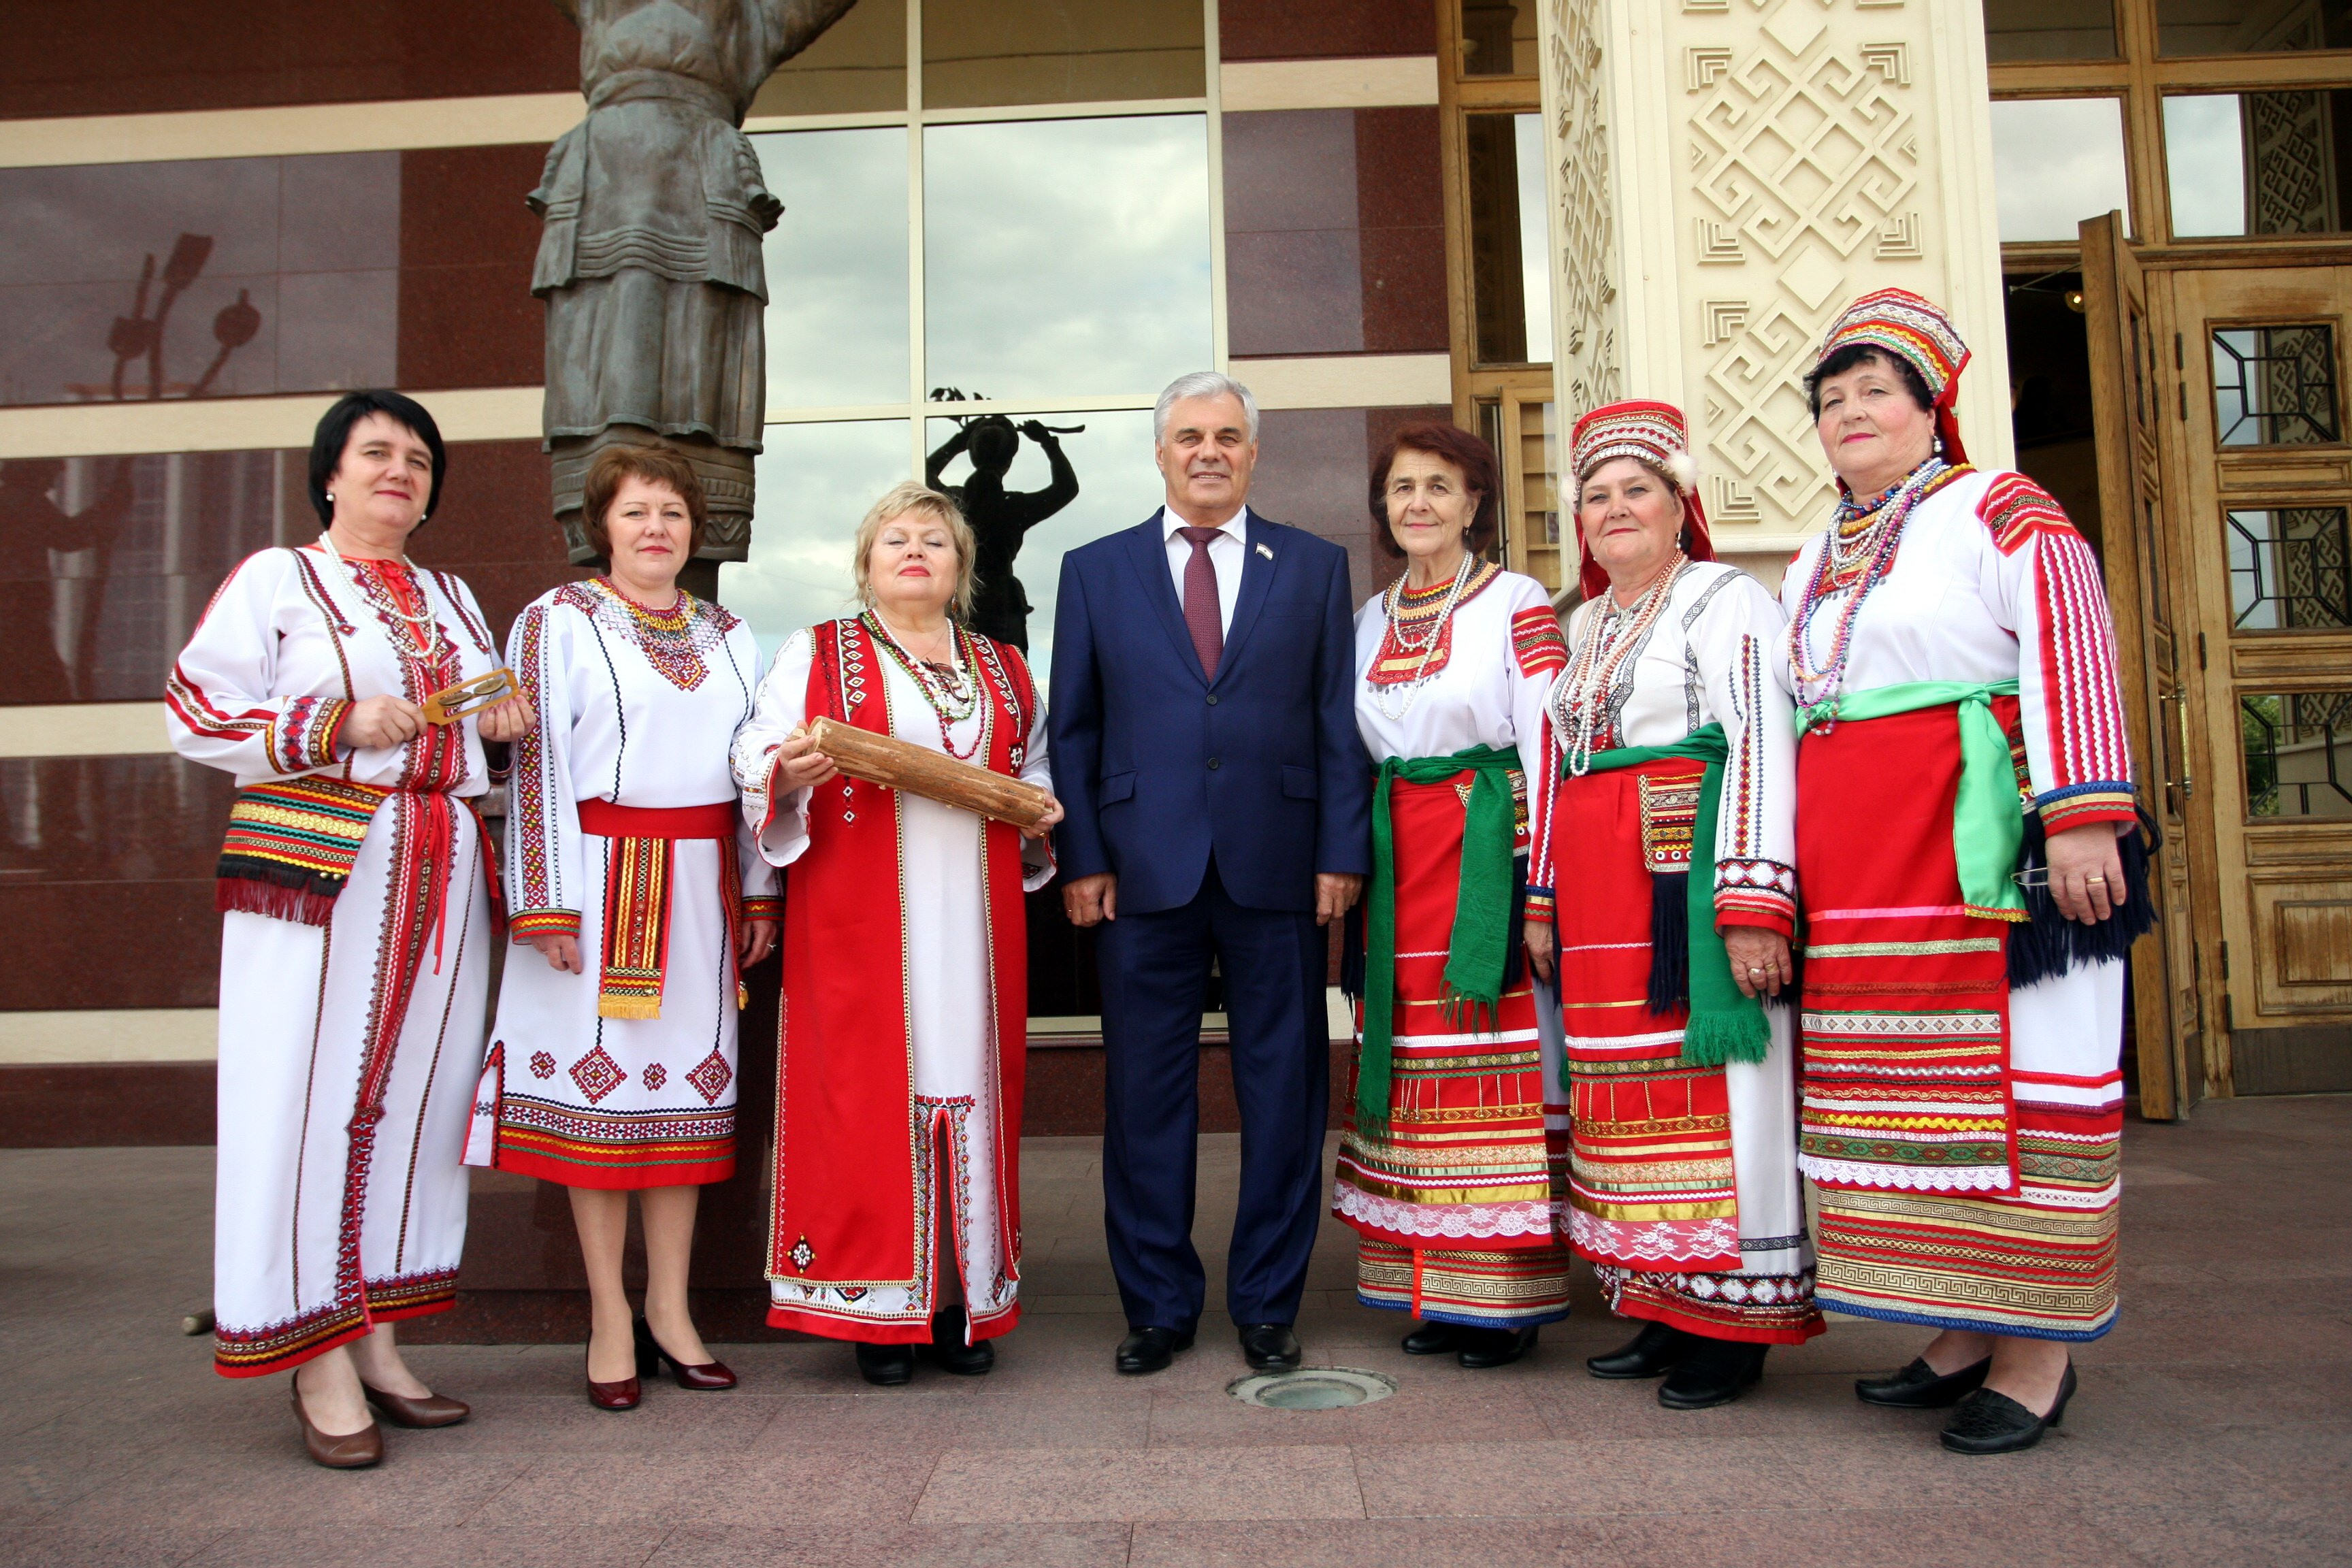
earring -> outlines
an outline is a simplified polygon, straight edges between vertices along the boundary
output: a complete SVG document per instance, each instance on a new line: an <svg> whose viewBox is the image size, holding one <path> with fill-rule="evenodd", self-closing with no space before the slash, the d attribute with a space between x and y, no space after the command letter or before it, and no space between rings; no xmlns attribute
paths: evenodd
<svg viewBox="0 0 2352 1568"><path fill-rule="evenodd" d="M325 492L325 499L331 506L335 501L336 498L333 492L330 491Z"/></svg>

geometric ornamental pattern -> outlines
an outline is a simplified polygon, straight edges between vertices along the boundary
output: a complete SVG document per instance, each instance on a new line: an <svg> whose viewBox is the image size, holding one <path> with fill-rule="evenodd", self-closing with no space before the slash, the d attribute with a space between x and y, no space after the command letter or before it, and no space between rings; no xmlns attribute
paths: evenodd
<svg viewBox="0 0 2352 1568"><path fill-rule="evenodd" d="M551 1054L542 1049L533 1053L529 1061L530 1069L535 1077L543 1079L551 1078L557 1069L558 1063Z"/></svg>
<svg viewBox="0 0 2352 1568"><path fill-rule="evenodd" d="M569 1070L569 1075L591 1104L598 1103L627 1079L627 1075L600 1044L577 1060Z"/></svg>
<svg viewBox="0 0 2352 1568"><path fill-rule="evenodd" d="M1558 163L1561 252L1553 269L1558 299L1557 383L1569 401L1563 422L1570 422L1591 408L1623 399L1622 367L1615 334L1615 240L1608 131L1604 118L1599 19L1603 0L1549 0L1552 48L1545 68L1552 76L1559 117L1549 139Z"/></svg>
<svg viewBox="0 0 2352 1568"><path fill-rule="evenodd" d="M687 1080L709 1103L714 1104L730 1083L733 1076L732 1070L719 1049L714 1047L710 1054L686 1075Z"/></svg>

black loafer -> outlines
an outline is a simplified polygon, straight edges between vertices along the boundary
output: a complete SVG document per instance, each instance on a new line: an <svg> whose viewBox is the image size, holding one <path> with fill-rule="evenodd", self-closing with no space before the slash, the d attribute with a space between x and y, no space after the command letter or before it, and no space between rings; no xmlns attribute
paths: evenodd
<svg viewBox="0 0 2352 1568"><path fill-rule="evenodd" d="M1115 1368L1122 1375L1139 1375L1160 1372L1171 1364L1174 1354L1191 1349L1194 1342L1194 1334L1160 1326L1133 1327L1115 1352Z"/></svg>
<svg viewBox="0 0 2352 1568"><path fill-rule="evenodd" d="M2052 1408L2046 1415L2040 1415L2013 1399L1992 1389L1979 1387L1960 1401L1948 1427L1940 1434L1943 1446L1949 1451L1969 1455L1991 1455L2020 1451L2036 1446L2047 1430L2058 1426L2078 1384L2070 1361Z"/></svg>
<svg viewBox="0 0 2352 1568"><path fill-rule="evenodd" d="M1864 1402L1889 1407L1927 1409L1949 1407L1981 1386L1990 1369L1990 1357L1948 1374L1937 1374L1922 1356L1888 1377L1874 1379L1858 1379L1854 1385L1856 1396Z"/></svg>
<svg viewBox="0 0 2352 1568"><path fill-rule="evenodd" d="M1539 1328L1532 1325L1516 1329L1486 1328L1465 1329L1462 1332L1462 1342L1456 1358L1460 1366L1477 1371L1507 1365L1522 1358L1536 1343Z"/></svg>
<svg viewBox="0 0 2352 1568"><path fill-rule="evenodd" d="M1419 1356L1448 1353L1458 1349L1462 1342L1463 1326L1438 1321L1424 1321L1405 1335L1400 1343L1405 1354Z"/></svg>
<svg viewBox="0 0 2352 1568"><path fill-rule="evenodd" d="M880 1386L902 1385L912 1382L916 1361L915 1346L908 1344L874 1344L859 1342L855 1344L856 1365L866 1382Z"/></svg>
<svg viewBox="0 0 2352 1568"><path fill-rule="evenodd" d="M1244 1325L1239 1331L1240 1342L1248 1365L1256 1372L1284 1372L1295 1370L1301 1364L1303 1352L1299 1342L1290 1325L1280 1323Z"/></svg>
<svg viewBox="0 0 2352 1568"><path fill-rule="evenodd" d="M983 1375L992 1370L996 1356L992 1343L985 1340L966 1343L967 1326L965 1310L961 1305L944 1308L932 1318L932 1341L928 1349L930 1361L941 1370L956 1375L971 1376Z"/></svg>
<svg viewBox="0 0 2352 1568"><path fill-rule="evenodd" d="M1664 1408L1696 1411L1730 1403L1759 1380L1769 1344L1715 1340L1693 1336L1697 1342L1668 1373L1658 1392L1658 1401Z"/></svg>
<svg viewBox="0 0 2352 1568"><path fill-rule="evenodd" d="M1633 1340L1612 1353L1588 1358L1586 1364L1591 1375L1605 1379L1643 1379L1663 1375L1679 1363L1698 1343L1696 1337L1659 1321L1648 1321Z"/></svg>

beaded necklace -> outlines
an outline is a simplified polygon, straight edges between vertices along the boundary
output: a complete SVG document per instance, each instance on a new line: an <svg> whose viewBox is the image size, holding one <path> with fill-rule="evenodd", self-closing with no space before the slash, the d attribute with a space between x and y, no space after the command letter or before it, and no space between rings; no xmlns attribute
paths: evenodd
<svg viewBox="0 0 2352 1568"><path fill-rule="evenodd" d="M1950 467L1932 454L1874 506L1865 508L1849 493L1841 500L1833 526L1803 591L1790 630L1790 664L1800 706L1833 702L1843 689L1854 623L1864 601L1890 570L1908 513L1931 484ZM1830 597L1842 592L1849 594L1833 626L1829 656L1821 669L1811 668L1808 652L1811 620Z"/></svg>
<svg viewBox="0 0 2352 1568"><path fill-rule="evenodd" d="M1426 619L1426 631L1416 637L1411 626L1421 618L1418 615L1399 616L1407 594L1407 577L1400 576L1386 595L1387 639L1403 655L1420 654L1412 676L1400 681L1373 686L1374 705L1391 723L1400 722L1411 712L1428 680L1430 665L1443 643L1444 633L1474 573L1475 558L1466 551L1434 615ZM1402 704L1391 707L1391 692L1402 693Z"/></svg>
<svg viewBox="0 0 2352 1568"><path fill-rule="evenodd" d="M871 632L875 633L888 655L915 682L939 723L942 746L950 757L971 762L987 741L988 728L985 722L969 748L958 750L951 737L952 725L968 721L980 707L981 686L972 666L966 661L962 642L967 634L950 624L950 665L942 668L917 658L907 650L879 615L870 609L861 617Z"/></svg>
<svg viewBox="0 0 2352 1568"><path fill-rule="evenodd" d="M698 602L690 593L677 588L676 601L668 610L656 610L639 602L607 576L594 580L606 595L625 615L632 637L653 668L681 690L693 690L708 674L695 638Z"/></svg>
<svg viewBox="0 0 2352 1568"><path fill-rule="evenodd" d="M321 531L320 545L355 596L381 613L406 624L404 637L387 623L395 651L403 658L429 668L439 666L444 651L441 629L405 557L396 561L345 557L336 546L330 532ZM412 599L418 608L412 612L405 604Z"/></svg>
<svg viewBox="0 0 2352 1568"><path fill-rule="evenodd" d="M1612 594L1605 596L1549 697L1548 705L1560 737L1570 773L1580 777L1588 771L1591 756L1611 728L1609 695L1623 665L1642 649L1664 612L1674 586L1689 559L1678 549L1633 605L1620 609Z"/></svg>

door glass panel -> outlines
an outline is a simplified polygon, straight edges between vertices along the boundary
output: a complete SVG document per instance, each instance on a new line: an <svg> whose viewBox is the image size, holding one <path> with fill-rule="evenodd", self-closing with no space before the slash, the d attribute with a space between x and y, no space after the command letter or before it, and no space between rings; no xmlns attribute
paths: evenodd
<svg viewBox="0 0 2352 1568"><path fill-rule="evenodd" d="M2114 0L1985 0L1984 9L1989 59L1993 62L2042 59L2105 59L2116 56Z"/></svg>
<svg viewBox="0 0 2352 1568"><path fill-rule="evenodd" d="M1205 93L1204 11L1199 0L926 0L923 8L923 96L928 108L960 108L1199 97Z"/></svg>
<svg viewBox="0 0 2352 1568"><path fill-rule="evenodd" d="M2287 694L2242 694L2240 702L2248 816L2253 817L2294 817L2352 818L2352 690Z"/></svg>
<svg viewBox="0 0 2352 1568"><path fill-rule="evenodd" d="M895 127L765 135L752 137L770 189L786 194L787 212L763 242L770 302L765 313L768 411L904 402L908 393L908 131Z"/></svg>
<svg viewBox="0 0 2352 1568"><path fill-rule="evenodd" d="M801 54L789 61L763 84L748 114L754 116L903 110L907 106L907 11L904 5L883 0L855 5Z"/></svg>
<svg viewBox="0 0 2352 1568"><path fill-rule="evenodd" d="M2167 173L2175 237L2192 237L2341 233L2352 210L2352 162L2339 153L2338 137L2352 133L2352 89L2232 94L2176 94L2163 99Z"/></svg>
<svg viewBox="0 0 2352 1568"><path fill-rule="evenodd" d="M2343 508L2285 508L2256 510L2232 510L2225 513L2234 630L2261 631L2311 627L2352 628L2352 568L2347 567L2347 510Z"/></svg>
<svg viewBox="0 0 2352 1568"><path fill-rule="evenodd" d="M1208 367L1212 358L1206 129L1202 115L1176 115L934 126L925 131L926 379L976 397L1151 396L1178 374Z"/></svg>
<svg viewBox="0 0 2352 1568"><path fill-rule="evenodd" d="M1537 8L1532 0L1462 0L1461 75L1467 77L1534 76L1537 70Z"/></svg>
<svg viewBox="0 0 2352 1568"><path fill-rule="evenodd" d="M2324 322L2305 325L2213 329L2212 341L2217 432L2223 447L2325 444L2338 441L2333 328Z"/></svg>
<svg viewBox="0 0 2352 1568"><path fill-rule="evenodd" d="M2053 100L1998 100L1990 104L1999 237L2002 242L2073 241L2082 220L2116 210L2130 213L2121 100L2095 98Z"/></svg>
<svg viewBox="0 0 2352 1568"><path fill-rule="evenodd" d="M1548 363L1553 353L1540 114L1473 114L1466 118L1470 233L1477 358L1480 363Z"/></svg>
<svg viewBox="0 0 2352 1568"><path fill-rule="evenodd" d="M2159 54L2169 57L2352 47L2352 0L2155 0Z"/></svg>
<svg viewBox="0 0 2352 1568"><path fill-rule="evenodd" d="M866 510L887 489L909 477L909 430L906 420L879 421L772 425L764 430L764 449L757 460L755 514L749 561L721 564L719 599L751 626L766 661L795 630L849 613L856 607L851 545Z"/></svg>

